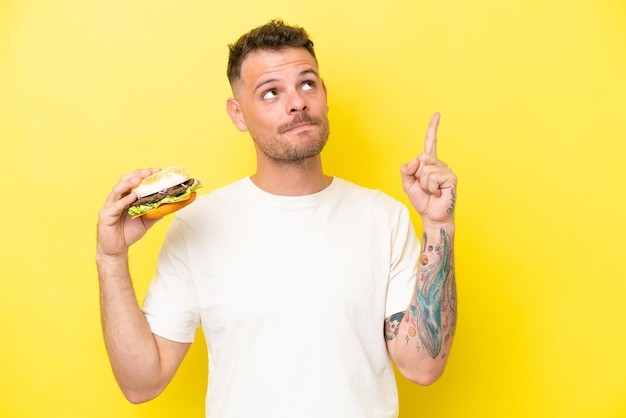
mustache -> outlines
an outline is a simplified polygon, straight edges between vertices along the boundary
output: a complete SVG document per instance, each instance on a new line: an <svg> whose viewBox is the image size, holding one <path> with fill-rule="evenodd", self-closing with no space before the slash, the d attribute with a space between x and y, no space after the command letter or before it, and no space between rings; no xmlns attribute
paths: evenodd
<svg viewBox="0 0 626 418"><path fill-rule="evenodd" d="M291 129L303 124L308 124L321 125L321 118L314 118L306 114L298 114L290 121L278 127L278 132L282 134L286 132Z"/></svg>

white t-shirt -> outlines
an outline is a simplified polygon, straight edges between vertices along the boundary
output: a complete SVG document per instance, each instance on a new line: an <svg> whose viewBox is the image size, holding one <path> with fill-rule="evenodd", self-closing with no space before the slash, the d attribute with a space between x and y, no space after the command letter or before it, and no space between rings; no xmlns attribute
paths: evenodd
<svg viewBox="0 0 626 418"><path fill-rule="evenodd" d="M205 414L209 418L325 418L398 417L397 389L383 331L385 318L408 307L415 285L419 244L405 206L379 191L369 190L337 178L325 189L313 195L293 197L271 195L256 187L248 177L198 198L193 204L176 213L159 256L158 270L143 304L143 309L154 334L179 342L192 342L198 326L202 326L209 353L209 379Z"/></svg>

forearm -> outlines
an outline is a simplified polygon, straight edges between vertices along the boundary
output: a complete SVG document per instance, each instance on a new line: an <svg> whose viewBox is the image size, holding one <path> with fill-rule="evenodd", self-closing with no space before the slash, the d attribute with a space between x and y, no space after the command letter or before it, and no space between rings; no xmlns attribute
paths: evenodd
<svg viewBox="0 0 626 418"><path fill-rule="evenodd" d="M425 225L423 241L419 262L416 286L408 309L387 319L385 324L389 350L398 368L404 376L417 383L426 384L432 383L443 373L454 336L456 321L456 290L454 264L454 224L442 224L438 225Z"/></svg>
<svg viewBox="0 0 626 418"><path fill-rule="evenodd" d="M114 374L119 385L127 398L132 402L141 402L155 397L163 388L158 348L143 312L139 308L131 280L126 257L109 257L97 255L97 261L100 285L100 301L102 328L106 347Z"/></svg>

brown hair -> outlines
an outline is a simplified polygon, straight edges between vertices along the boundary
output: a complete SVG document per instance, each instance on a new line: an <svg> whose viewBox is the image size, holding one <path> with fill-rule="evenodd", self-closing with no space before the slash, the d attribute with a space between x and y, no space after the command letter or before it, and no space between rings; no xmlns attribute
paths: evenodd
<svg viewBox="0 0 626 418"><path fill-rule="evenodd" d="M228 79L231 85L235 81L241 77L241 67L242 63L248 54L257 50L263 50L278 51L289 48L305 48L316 59L312 40L309 37L308 33L301 27L287 25L280 19L275 19L262 26L258 27L243 35L233 44L228 45L229 51L229 57L227 71Z"/></svg>

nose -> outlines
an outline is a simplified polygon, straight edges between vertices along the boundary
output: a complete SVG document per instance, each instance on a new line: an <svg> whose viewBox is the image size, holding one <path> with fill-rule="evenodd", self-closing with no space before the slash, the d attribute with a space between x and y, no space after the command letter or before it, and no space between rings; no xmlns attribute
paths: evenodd
<svg viewBox="0 0 626 418"><path fill-rule="evenodd" d="M300 92L296 90L291 93L288 98L288 112L291 114L304 111L308 108L307 107L306 100Z"/></svg>

